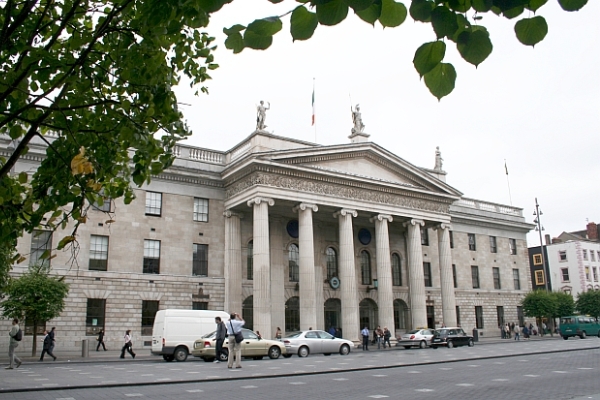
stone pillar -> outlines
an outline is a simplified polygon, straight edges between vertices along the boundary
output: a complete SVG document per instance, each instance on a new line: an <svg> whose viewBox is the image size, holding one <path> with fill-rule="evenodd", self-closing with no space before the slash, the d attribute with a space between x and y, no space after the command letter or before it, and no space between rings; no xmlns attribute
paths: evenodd
<svg viewBox="0 0 600 400"><path fill-rule="evenodd" d="M271 286L271 310L272 316L270 333L261 331L261 337L273 339L276 328L279 327L285 332L285 287L283 241L282 231L283 227L281 218L274 217L270 217L270 228L269 232L270 236Z"/></svg>
<svg viewBox="0 0 600 400"><path fill-rule="evenodd" d="M378 294L379 325L383 328L387 326L390 332L395 332L394 317L392 276L388 223L393 221L392 216L380 214L370 219L371 222L375 222L375 228L377 264Z"/></svg>
<svg viewBox="0 0 600 400"><path fill-rule="evenodd" d="M358 295L356 277L353 229L352 218L358 215L355 210L343 209L333 215L339 219L339 249L340 253L339 270L341 303L342 333L343 337L358 343L360 342L359 337L360 328Z"/></svg>
<svg viewBox="0 0 600 400"><path fill-rule="evenodd" d="M436 227L438 239L439 262L441 281L442 310L443 318L443 323L447 326L457 326L456 310L456 306L452 267L452 260L449 234L450 226L446 224L441 224Z"/></svg>
<svg viewBox="0 0 600 400"><path fill-rule="evenodd" d="M237 312L241 314L242 308L242 265L240 220L242 215L228 210L223 213L225 220L225 243L224 266L225 295L224 310L229 313Z"/></svg>
<svg viewBox="0 0 600 400"><path fill-rule="evenodd" d="M300 319L300 330L306 330L310 328L317 329L316 299L315 272L314 238L312 213L318 211L318 207L313 204L301 203L292 210L299 213L299 297Z"/></svg>
<svg viewBox="0 0 600 400"><path fill-rule="evenodd" d="M271 277L269 235L269 217L268 206L274 206L274 200L267 198L258 197L247 202L248 206L253 207L253 265L254 269L253 280L253 305L254 329L270 335L271 325Z"/></svg>
<svg viewBox="0 0 600 400"><path fill-rule="evenodd" d="M324 280L323 267L320 265L315 265L315 283L316 293L315 297L316 307L316 317L317 323L315 328L321 330L328 331L324 324L324 305L323 284Z"/></svg>
<svg viewBox="0 0 600 400"><path fill-rule="evenodd" d="M423 220L412 219L403 225L408 228L407 242L408 246L409 281L410 295L410 304L412 323L412 329L419 327L427 327L426 300L423 266L423 260L420 228L425 225Z"/></svg>

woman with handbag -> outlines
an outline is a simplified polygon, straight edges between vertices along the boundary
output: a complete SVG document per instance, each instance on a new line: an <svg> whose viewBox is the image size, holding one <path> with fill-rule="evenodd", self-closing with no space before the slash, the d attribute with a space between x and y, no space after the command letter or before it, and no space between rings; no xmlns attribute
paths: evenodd
<svg viewBox="0 0 600 400"><path fill-rule="evenodd" d="M135 358L136 354L132 352L132 338L130 334L131 330L127 330L124 336L124 342L125 342L121 352L120 358L123 359L126 351L133 357L131 358Z"/></svg>
<svg viewBox="0 0 600 400"><path fill-rule="evenodd" d="M226 325L227 329L229 354L227 367L230 369L233 367L234 356L236 361L236 368L242 368L241 363L241 343L243 340L242 328L246 322L236 313L230 314L230 319Z"/></svg>

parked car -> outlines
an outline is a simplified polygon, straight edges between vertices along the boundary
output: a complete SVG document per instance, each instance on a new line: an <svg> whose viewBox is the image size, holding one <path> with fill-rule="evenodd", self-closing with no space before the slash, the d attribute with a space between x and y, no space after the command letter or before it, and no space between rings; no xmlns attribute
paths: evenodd
<svg viewBox="0 0 600 400"><path fill-rule="evenodd" d="M600 323L598 319L587 316L576 316L561 317L560 322L559 331L564 340L568 340L569 337L579 336L582 340L589 336L596 336L600 337Z"/></svg>
<svg viewBox="0 0 600 400"><path fill-rule="evenodd" d="M434 330L430 329L416 329L405 333L397 339L397 345L402 346L408 349L412 347L416 347L425 348L431 344L431 340L434 334Z"/></svg>
<svg viewBox="0 0 600 400"><path fill-rule="evenodd" d="M286 355L286 348L282 342L273 340L262 339L253 331L246 329L241 329L244 339L241 343L241 356L245 358L262 359L265 355L272 359L278 359L282 354ZM194 342L192 356L201 358L205 361L209 362L215 360L216 350L216 332L211 332ZM226 338L223 345L223 350L221 354L220 361L228 361L228 342L229 338Z"/></svg>
<svg viewBox="0 0 600 400"><path fill-rule="evenodd" d="M319 354L330 355L333 353L338 353L342 355L348 355L354 346L352 341L336 337L324 331L318 330L311 330L293 333L281 339L285 346L287 351L284 357L291 357L291 355L296 354L300 357L305 357L311 354Z"/></svg>
<svg viewBox="0 0 600 400"><path fill-rule="evenodd" d="M434 350L435 349L440 346L445 346L451 348L458 346L466 346L473 347L474 343L473 336L466 334L462 328L458 327L445 327L447 328L442 328L435 331L432 339L431 346Z"/></svg>

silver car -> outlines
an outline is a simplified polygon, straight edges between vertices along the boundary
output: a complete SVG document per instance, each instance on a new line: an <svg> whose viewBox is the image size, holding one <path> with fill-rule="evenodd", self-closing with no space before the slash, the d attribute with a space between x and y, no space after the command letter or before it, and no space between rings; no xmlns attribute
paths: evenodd
<svg viewBox="0 0 600 400"><path fill-rule="evenodd" d="M349 340L338 338L324 331L318 330L311 330L293 333L281 339L285 346L287 352L283 357L291 357L291 355L296 354L300 357L305 357L311 354L320 354L329 355L333 353L338 353L342 355L348 355L354 346L353 342Z"/></svg>
<svg viewBox="0 0 600 400"><path fill-rule="evenodd" d="M425 348L430 345L433 336L435 332L433 329L416 329L403 334L398 340L397 345L399 346L403 346L407 349L412 347L416 347Z"/></svg>

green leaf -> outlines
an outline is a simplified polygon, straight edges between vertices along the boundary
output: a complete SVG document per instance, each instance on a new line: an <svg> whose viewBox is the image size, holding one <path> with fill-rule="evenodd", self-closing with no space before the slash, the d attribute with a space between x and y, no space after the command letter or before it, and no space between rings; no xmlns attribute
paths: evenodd
<svg viewBox="0 0 600 400"><path fill-rule="evenodd" d="M203 9L204 11L208 13L212 13L217 11L221 9L225 3L226 4L230 3L234 0L197 0L199 7Z"/></svg>
<svg viewBox="0 0 600 400"><path fill-rule="evenodd" d="M309 11L302 5L296 8L292 13L290 20L290 29L293 40L306 40L312 37L318 25L317 15Z"/></svg>
<svg viewBox="0 0 600 400"><path fill-rule="evenodd" d="M18 178L19 183L24 184L26 183L28 179L28 175L25 171L19 173Z"/></svg>
<svg viewBox="0 0 600 400"><path fill-rule="evenodd" d="M264 36L258 35L252 31L245 30L243 41L245 47L248 47L253 49L262 50L267 49L272 44L273 38L272 36Z"/></svg>
<svg viewBox="0 0 600 400"><path fill-rule="evenodd" d="M417 21L425 22L429 22L431 19L431 15L433 8L434 10L435 5L432 1L422 0L413 0L409 8L409 12L412 18Z"/></svg>
<svg viewBox="0 0 600 400"><path fill-rule="evenodd" d="M354 10L355 12L364 10L369 7L373 4L374 0L344 0L344 3Z"/></svg>
<svg viewBox="0 0 600 400"><path fill-rule="evenodd" d="M251 31L255 34L261 36L272 36L278 32L282 29L282 24L281 20L277 17L268 17L270 18L259 19L254 21L247 26L246 32Z"/></svg>
<svg viewBox="0 0 600 400"><path fill-rule="evenodd" d="M376 0L371 6L364 10L358 11L356 13L362 20L373 25L382 15L382 0Z"/></svg>
<svg viewBox="0 0 600 400"><path fill-rule="evenodd" d="M438 39L445 37L450 37L459 29L457 21L456 14L444 6L439 6L434 8L431 14L431 22Z"/></svg>
<svg viewBox="0 0 600 400"><path fill-rule="evenodd" d="M433 95L439 100L443 97L446 96L452 92L455 86L456 76L456 72L452 64L446 63L440 63L431 71L424 75L425 84Z"/></svg>
<svg viewBox="0 0 600 400"><path fill-rule="evenodd" d="M245 29L247 28L243 25L237 24L229 28L224 28L223 31L228 36L235 33L239 33Z"/></svg>
<svg viewBox="0 0 600 400"><path fill-rule="evenodd" d="M532 18L519 20L515 25L515 32L518 40L523 44L533 46L543 40L548 32L548 26L545 19L541 16L537 16Z"/></svg>
<svg viewBox="0 0 600 400"><path fill-rule="evenodd" d="M492 51L493 47L488 32L481 30L476 30L472 32L464 31L458 38L457 48L463 58L468 62L476 66L477 66L487 58Z"/></svg>
<svg viewBox="0 0 600 400"><path fill-rule="evenodd" d="M577 11L587 4L588 0L559 0L559 3L563 10L568 11Z"/></svg>
<svg viewBox="0 0 600 400"><path fill-rule="evenodd" d="M239 33L234 33L229 35L225 41L225 47L228 49L233 50L234 54L236 54L240 52L244 49L244 41L242 35Z"/></svg>
<svg viewBox="0 0 600 400"><path fill-rule="evenodd" d="M416 51L413 61L415 68L421 77L437 66L443 59L445 55L446 45L443 41L437 41L433 42L422 44Z"/></svg>
<svg viewBox="0 0 600 400"><path fill-rule="evenodd" d="M487 12L492 8L493 2L492 0L471 0L472 6L475 11L480 12Z"/></svg>
<svg viewBox="0 0 600 400"><path fill-rule="evenodd" d="M448 3L451 9L457 12L459 12L463 13L468 11L471 7L471 1L469 0L448 0Z"/></svg>
<svg viewBox="0 0 600 400"><path fill-rule="evenodd" d="M497 7L498 8L502 11L510 10L511 9L517 7L524 6L530 1L528 0L493 0L493 6Z"/></svg>
<svg viewBox="0 0 600 400"><path fill-rule="evenodd" d="M319 23L329 26L335 25L339 23L344 20L347 16L349 8L344 2L343 0L332 0L325 3L318 3L316 6L316 11Z"/></svg>
<svg viewBox="0 0 600 400"><path fill-rule="evenodd" d="M524 12L525 8L524 6L520 6L513 8L503 11L503 15L508 19L512 19L520 15Z"/></svg>
<svg viewBox="0 0 600 400"><path fill-rule="evenodd" d="M530 0L526 8L534 12L547 3L547 0Z"/></svg>
<svg viewBox="0 0 600 400"><path fill-rule="evenodd" d="M393 0L383 0L382 5L381 16L379 17L379 21L383 27L395 27L401 25L406 19L408 12L405 5L401 3L397 2Z"/></svg>

